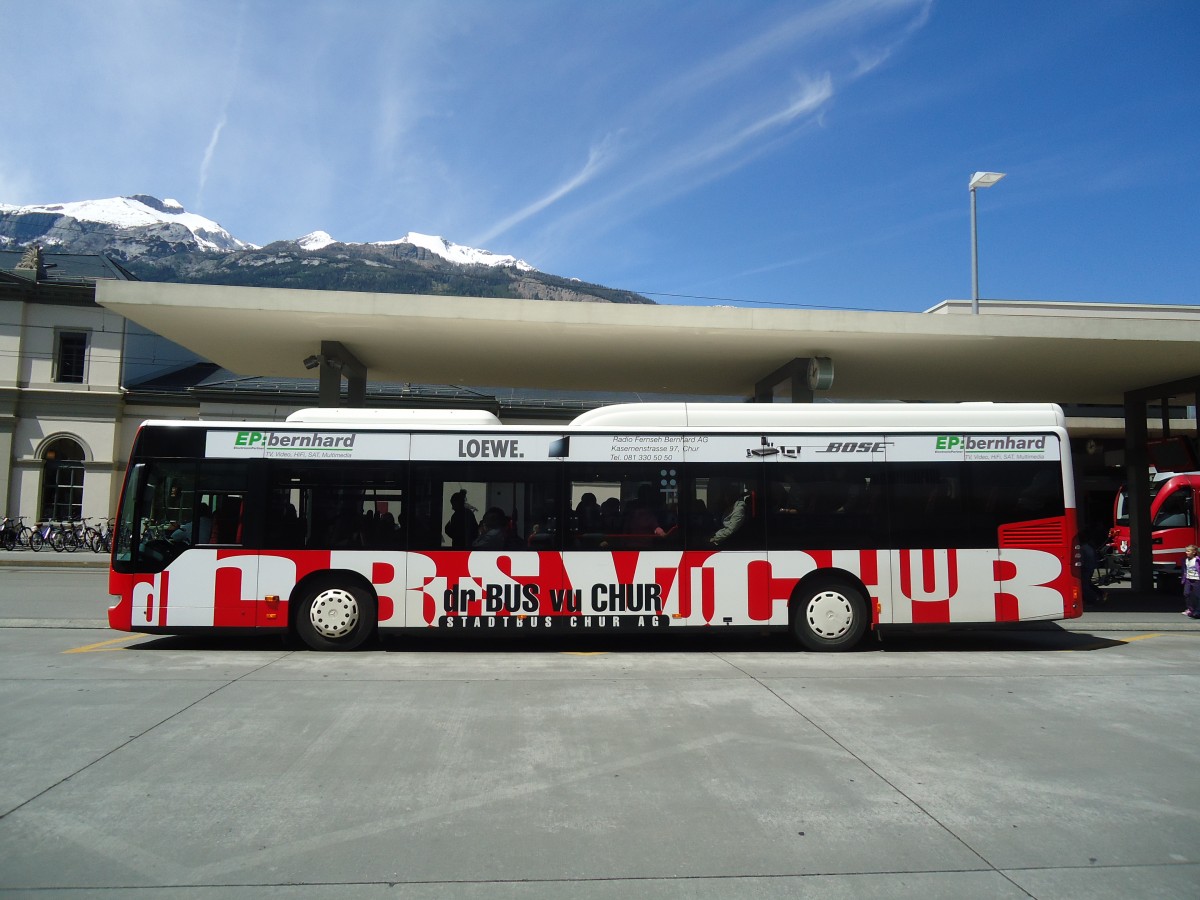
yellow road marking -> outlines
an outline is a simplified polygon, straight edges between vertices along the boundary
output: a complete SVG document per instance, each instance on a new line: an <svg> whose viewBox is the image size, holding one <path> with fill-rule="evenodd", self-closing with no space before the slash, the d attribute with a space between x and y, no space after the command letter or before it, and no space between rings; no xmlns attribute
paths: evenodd
<svg viewBox="0 0 1200 900"><path fill-rule="evenodd" d="M561 651L562 655L576 655L580 656L601 655L606 655L609 651Z"/></svg>
<svg viewBox="0 0 1200 900"><path fill-rule="evenodd" d="M1092 644L1085 645L1081 647L1070 648L1065 652L1085 652L1100 649L1106 649L1118 645L1122 645L1135 641L1164 636L1164 633L1149 633L1121 639L1119 638L1114 638L1110 640L1105 640Z"/></svg>
<svg viewBox="0 0 1200 900"><path fill-rule="evenodd" d="M144 637L144 635L138 634L132 634L126 636L63 651L64 653L107 652L125 649L124 647L115 647L110 645L123 643Z"/></svg>

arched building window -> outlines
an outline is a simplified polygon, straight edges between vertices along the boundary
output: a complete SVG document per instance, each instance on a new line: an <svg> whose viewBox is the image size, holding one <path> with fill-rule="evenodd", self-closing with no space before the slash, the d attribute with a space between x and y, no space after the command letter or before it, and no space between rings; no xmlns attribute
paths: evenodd
<svg viewBox="0 0 1200 900"><path fill-rule="evenodd" d="M42 453L43 465L40 517L43 521L48 519L59 520L76 520L82 518L82 508L84 481L84 451L80 444L69 438L58 438L47 445Z"/></svg>

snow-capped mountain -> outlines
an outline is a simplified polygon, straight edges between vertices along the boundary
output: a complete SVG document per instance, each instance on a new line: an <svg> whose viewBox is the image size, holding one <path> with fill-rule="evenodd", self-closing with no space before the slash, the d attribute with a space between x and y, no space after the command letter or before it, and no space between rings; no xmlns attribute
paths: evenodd
<svg viewBox="0 0 1200 900"><path fill-rule="evenodd" d="M325 231L315 231L294 240L294 243L302 249L307 250L319 250L339 242Z"/></svg>
<svg viewBox="0 0 1200 900"><path fill-rule="evenodd" d="M477 249L450 242L441 237L410 232L403 237L393 241L377 242L377 246L386 246L398 244L411 244L452 262L462 265L479 265L513 267L523 271L533 271L534 267L526 262L509 255L500 255L484 250Z"/></svg>
<svg viewBox="0 0 1200 900"><path fill-rule="evenodd" d="M401 245L409 245L426 251L449 262L461 265L476 265L510 267L523 271L535 271L534 267L525 261L509 255L502 255L450 242L441 237L411 232L396 240L349 245L354 246L387 247ZM325 231L316 231L294 240L297 245L306 250L319 250L339 242Z"/></svg>
<svg viewBox="0 0 1200 900"><path fill-rule="evenodd" d="M82 249L81 244L96 244L87 237L99 238L101 244L120 251L129 259L139 257L152 248L165 245L179 249L194 249L210 251L229 251L255 249L255 245L239 240L213 220L186 211L179 202L171 199L162 200L146 195L42 205L14 206L0 203L0 246L25 245L36 242L48 249L58 247Z"/></svg>
<svg viewBox="0 0 1200 900"><path fill-rule="evenodd" d="M164 242L175 247L208 251L258 250L257 245L237 239L215 221L187 211L177 200L160 200L147 194L133 196L42 205L18 206L0 204L0 246L38 242L47 248L77 246L82 235L108 233L127 259L137 258L147 251L138 252L138 244L158 245ZM501 255L451 242L440 237L411 232L398 239L367 244L382 247L408 244L454 264L511 267L524 271L533 271L533 265L509 255ZM315 231L292 242L305 250L319 250L338 242L325 231ZM6 220L16 220L20 228L4 228Z"/></svg>
<svg viewBox="0 0 1200 900"><path fill-rule="evenodd" d="M237 239L215 221L186 211L176 200L160 200L147 194L101 200L22 206L0 204L0 249L17 249L38 243L49 253L101 253L116 259L142 280L434 295L441 294L587 302L652 303L640 295L542 273L522 259L456 244L439 237L412 232L396 240L367 243L341 243L326 232L317 230L298 239L276 241L262 247Z"/></svg>

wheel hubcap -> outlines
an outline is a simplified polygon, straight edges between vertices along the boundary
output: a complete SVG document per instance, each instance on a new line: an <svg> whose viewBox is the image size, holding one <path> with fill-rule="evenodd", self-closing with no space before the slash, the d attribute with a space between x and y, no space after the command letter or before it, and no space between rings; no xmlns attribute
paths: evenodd
<svg viewBox="0 0 1200 900"><path fill-rule="evenodd" d="M312 603L309 613L311 623L316 632L327 638L337 638L346 636L353 631L359 620L360 614L359 605L353 594L342 589L330 589L320 593Z"/></svg>
<svg viewBox="0 0 1200 900"><path fill-rule="evenodd" d="M843 635L849 631L854 621L854 610L849 600L837 591L822 591L811 598L806 608L806 617L810 628L816 636L826 639L834 639Z"/></svg>

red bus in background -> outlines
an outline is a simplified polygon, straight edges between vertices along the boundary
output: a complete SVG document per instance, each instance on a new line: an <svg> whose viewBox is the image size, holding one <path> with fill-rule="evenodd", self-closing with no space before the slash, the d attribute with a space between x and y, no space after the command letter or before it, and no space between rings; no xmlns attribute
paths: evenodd
<svg viewBox="0 0 1200 900"><path fill-rule="evenodd" d="M1153 475L1150 490L1150 509L1153 566L1163 574L1168 574L1181 568L1185 548L1190 544L1200 544L1200 472L1161 472ZM1124 559L1126 569L1131 550L1130 525L1127 488L1122 487L1114 500L1113 526L1108 537L1114 552Z"/></svg>
<svg viewBox="0 0 1200 900"><path fill-rule="evenodd" d="M716 627L790 631L802 646L816 650L849 649L874 627L1064 619L1082 614L1073 479L1062 411L1050 404L628 404L590 410L565 427L504 425L488 412L424 410L304 410L283 423L147 421L135 439L120 505L110 575L112 628L149 633L238 631L292 633L316 650L351 650L377 635L442 631L453 633L565 634L587 631L675 632Z"/></svg>

